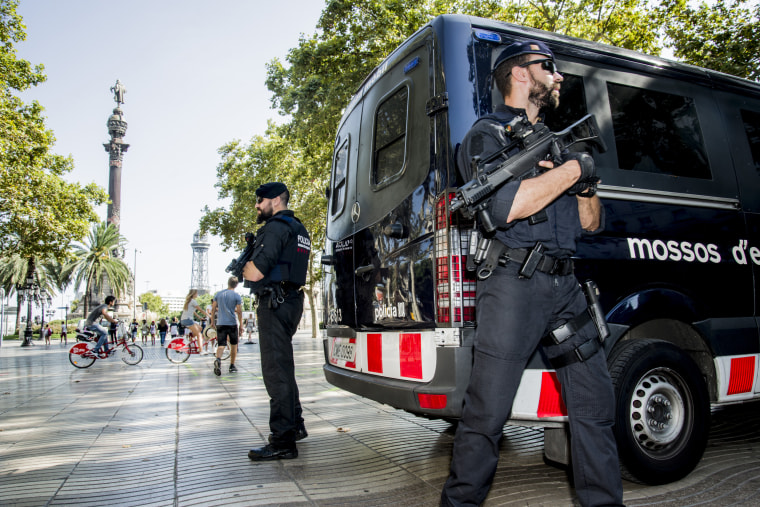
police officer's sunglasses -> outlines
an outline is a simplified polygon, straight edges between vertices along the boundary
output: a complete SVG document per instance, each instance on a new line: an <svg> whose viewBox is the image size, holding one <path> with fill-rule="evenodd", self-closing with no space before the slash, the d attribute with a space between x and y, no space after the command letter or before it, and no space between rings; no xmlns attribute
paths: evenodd
<svg viewBox="0 0 760 507"><path fill-rule="evenodd" d="M548 71L552 74L559 73L558 69L554 60L550 58L545 58L547 59L542 59L529 61L517 66L525 68L531 65L537 64L541 64L541 69Z"/></svg>

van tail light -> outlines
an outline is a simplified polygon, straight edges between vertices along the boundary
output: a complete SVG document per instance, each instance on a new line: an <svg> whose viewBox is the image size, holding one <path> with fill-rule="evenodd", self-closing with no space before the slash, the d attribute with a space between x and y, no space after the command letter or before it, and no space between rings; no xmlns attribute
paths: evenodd
<svg viewBox="0 0 760 507"><path fill-rule="evenodd" d="M437 199L435 209L435 243L434 247L436 286L436 312L438 324L460 327L466 322L475 320L475 278L466 272L466 257L473 223L464 224L449 212L450 200L455 196L453 192L447 191Z"/></svg>

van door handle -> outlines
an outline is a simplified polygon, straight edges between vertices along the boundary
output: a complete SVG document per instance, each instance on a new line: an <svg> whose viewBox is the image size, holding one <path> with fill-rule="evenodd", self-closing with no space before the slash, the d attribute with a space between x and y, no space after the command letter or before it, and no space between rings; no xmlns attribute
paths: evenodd
<svg viewBox="0 0 760 507"><path fill-rule="evenodd" d="M369 273L374 270L374 265L364 265L366 266L361 266L357 268L356 267L355 274L357 276L361 276Z"/></svg>
<svg viewBox="0 0 760 507"><path fill-rule="evenodd" d="M400 239L404 238L408 236L406 227L397 222L392 224L388 225L383 228L383 234L391 238Z"/></svg>

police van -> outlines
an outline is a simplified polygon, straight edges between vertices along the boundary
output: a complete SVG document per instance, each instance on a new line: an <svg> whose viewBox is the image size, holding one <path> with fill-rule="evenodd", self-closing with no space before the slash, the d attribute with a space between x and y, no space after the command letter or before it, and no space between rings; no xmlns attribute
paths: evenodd
<svg viewBox="0 0 760 507"><path fill-rule="evenodd" d="M519 39L542 40L552 49L563 77L560 108L546 116L550 128L556 132L593 113L608 149L596 157L605 216L604 230L579 241L574 270L579 281L595 280L611 333L604 343L617 400L615 433L625 476L649 483L667 483L687 475L698 464L706 445L712 408L760 399L758 312L760 250L760 85L743 79L626 50L499 22L458 15L443 15L432 20L399 47L367 77L346 108L336 136L328 195L327 237L322 260L324 267L325 377L332 385L391 406L429 417L457 419L472 366L476 287L475 274L466 269L473 223L449 208L455 189L463 184L454 159L462 138L477 118L488 113L502 99L489 77L493 61L505 46ZM509 423L544 426L546 458L567 464L566 412L556 374L538 351L525 369Z"/></svg>

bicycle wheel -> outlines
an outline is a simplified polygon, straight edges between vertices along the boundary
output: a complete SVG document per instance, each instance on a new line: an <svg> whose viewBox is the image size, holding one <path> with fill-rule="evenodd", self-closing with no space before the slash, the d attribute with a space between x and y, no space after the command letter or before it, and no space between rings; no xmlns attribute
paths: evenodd
<svg viewBox="0 0 760 507"><path fill-rule="evenodd" d="M230 356L230 347L226 346L222 354L222 359L225 360L229 358ZM213 348L213 354L216 358L216 353L218 346L217 341L215 338L212 342Z"/></svg>
<svg viewBox="0 0 760 507"><path fill-rule="evenodd" d="M129 365L135 365L139 363L143 358L143 352L142 348L135 344L128 345L124 344L121 349L120 354L122 361Z"/></svg>
<svg viewBox="0 0 760 507"><path fill-rule="evenodd" d="M69 360L72 365L78 368L86 368L91 366L97 358L83 355L90 350L85 343L78 343L71 347L69 354Z"/></svg>
<svg viewBox="0 0 760 507"><path fill-rule="evenodd" d="M179 364L185 362L189 358L190 354L188 346L184 339L178 338L170 342L165 350L166 357L171 362Z"/></svg>

